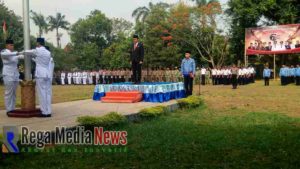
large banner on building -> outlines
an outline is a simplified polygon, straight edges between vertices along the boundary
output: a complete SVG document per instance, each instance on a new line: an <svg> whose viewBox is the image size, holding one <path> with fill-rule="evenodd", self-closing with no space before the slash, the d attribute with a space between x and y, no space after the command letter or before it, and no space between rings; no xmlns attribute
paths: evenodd
<svg viewBox="0 0 300 169"><path fill-rule="evenodd" d="M296 53L300 53L300 24L291 24L289 25L281 25L265 27L251 28L247 28L245 32L246 32L245 39L245 47L246 55L265 54L279 54Z"/></svg>

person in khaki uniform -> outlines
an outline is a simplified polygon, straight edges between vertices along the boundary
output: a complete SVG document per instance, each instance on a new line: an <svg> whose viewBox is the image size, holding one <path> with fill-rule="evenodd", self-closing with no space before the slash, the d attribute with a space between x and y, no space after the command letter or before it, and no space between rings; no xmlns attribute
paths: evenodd
<svg viewBox="0 0 300 169"><path fill-rule="evenodd" d="M165 78L166 82L171 82L171 75L170 68L167 68L165 71Z"/></svg>
<svg viewBox="0 0 300 169"><path fill-rule="evenodd" d="M128 82L129 82L131 76L130 71L131 70L127 69L125 71L125 81Z"/></svg>
<svg viewBox="0 0 300 169"><path fill-rule="evenodd" d="M141 80L142 82L146 82L147 81L146 77L147 79L147 72L144 68L142 71Z"/></svg>
<svg viewBox="0 0 300 169"><path fill-rule="evenodd" d="M176 76L177 82L179 82L183 81L183 78L179 69L176 69Z"/></svg>

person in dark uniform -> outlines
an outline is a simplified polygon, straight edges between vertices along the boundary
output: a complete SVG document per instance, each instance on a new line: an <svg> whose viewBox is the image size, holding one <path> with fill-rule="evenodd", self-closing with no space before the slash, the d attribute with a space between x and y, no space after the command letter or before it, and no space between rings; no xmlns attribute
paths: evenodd
<svg viewBox="0 0 300 169"><path fill-rule="evenodd" d="M131 57L132 71L132 82L136 83L134 84L139 84L141 81L141 73L144 56L144 48L143 44L139 42L139 38L138 35L134 35L133 38L133 42L131 46L130 53Z"/></svg>

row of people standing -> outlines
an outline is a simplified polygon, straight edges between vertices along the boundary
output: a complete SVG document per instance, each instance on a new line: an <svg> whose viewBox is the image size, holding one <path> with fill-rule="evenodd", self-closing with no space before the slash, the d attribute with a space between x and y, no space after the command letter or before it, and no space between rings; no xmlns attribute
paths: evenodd
<svg viewBox="0 0 300 169"><path fill-rule="evenodd" d="M281 69L280 67L280 71L279 75L281 80L281 85L285 86L286 85L294 83L297 85L300 85L300 66L299 64L294 67L293 65L291 66L282 65Z"/></svg>
<svg viewBox="0 0 300 169"><path fill-rule="evenodd" d="M57 72L60 76L56 78L57 83L63 85L87 85L104 84L108 84L124 82L131 82L133 79L133 75L131 70L129 69L111 70L103 69L105 70L93 71L79 71L67 72L63 71L61 72ZM176 68L172 69L166 68L168 69L150 69L149 71L145 70L142 70L141 81L144 82L179 82L183 80L182 76L179 69Z"/></svg>
<svg viewBox="0 0 300 169"><path fill-rule="evenodd" d="M214 69L206 68L201 68L200 72L198 73L202 75L196 75L199 76L201 81L202 86L203 85L207 84L207 80L210 80L210 77L213 85L228 85L232 84L232 67L234 66L224 66L226 67L212 68ZM249 67L237 67L237 76L238 84L240 85L244 85L255 82L255 76L256 72L254 68L251 66ZM208 76L212 75L211 76L211 77Z"/></svg>

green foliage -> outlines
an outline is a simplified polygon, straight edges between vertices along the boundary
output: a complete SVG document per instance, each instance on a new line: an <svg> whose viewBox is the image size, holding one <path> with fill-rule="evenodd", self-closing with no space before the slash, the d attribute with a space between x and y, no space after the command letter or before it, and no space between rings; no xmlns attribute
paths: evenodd
<svg viewBox="0 0 300 169"><path fill-rule="evenodd" d="M0 1L0 22L1 26L0 35L0 49L1 49L5 47L5 42L6 38L10 38L14 40L15 44L15 49L17 50L22 49L23 43L23 28L21 20L21 18L14 13L14 12L10 10L5 6L3 2ZM2 26L4 21L6 22L7 32L8 32L7 37L5 37L2 30Z"/></svg>
<svg viewBox="0 0 300 169"><path fill-rule="evenodd" d="M81 46L88 44L93 43L97 46L99 51L107 47L108 44L111 39L110 34L111 36L112 28L112 23L110 19L105 16L106 15L101 12L102 11L96 10L90 13L85 19L80 19L73 25L72 26L70 32L71 40L75 48L79 50L83 47Z"/></svg>
<svg viewBox="0 0 300 169"><path fill-rule="evenodd" d="M70 23L65 19L65 15L63 15L60 13L56 13L56 16L50 16L48 17L49 25L49 30L51 31L55 30L56 32L57 43L57 47L61 48L60 39L62 35L60 34L59 33L59 29L69 30L69 27Z"/></svg>
<svg viewBox="0 0 300 169"><path fill-rule="evenodd" d="M160 116L164 114L168 111L167 107L163 106L157 106L155 107L147 108L140 110L139 115L140 117L145 118L152 118Z"/></svg>
<svg viewBox="0 0 300 169"><path fill-rule="evenodd" d="M31 18L36 26L38 26L39 30L39 32L38 37L42 37L44 33L47 33L49 29L49 26L46 19L43 14L34 12L35 11L31 11L32 16L31 17Z"/></svg>
<svg viewBox="0 0 300 169"><path fill-rule="evenodd" d="M181 99L177 101L179 106L181 109L194 108L198 107L204 104L204 102L202 98L203 97L197 96L191 95L193 96L186 97L188 98Z"/></svg>
<svg viewBox="0 0 300 169"><path fill-rule="evenodd" d="M105 49L103 54L103 58L101 61L101 66L102 68L117 69L126 68L130 67L130 56L128 50L129 47L131 43L131 38L127 38L121 41L112 43L109 47Z"/></svg>
<svg viewBox="0 0 300 169"><path fill-rule="evenodd" d="M110 113L100 117L88 116L78 117L77 120L78 123L83 126L90 127L100 127L98 126L105 127L110 127L110 126L122 124L126 122L126 118L122 115L121 114L114 112L112 112Z"/></svg>

